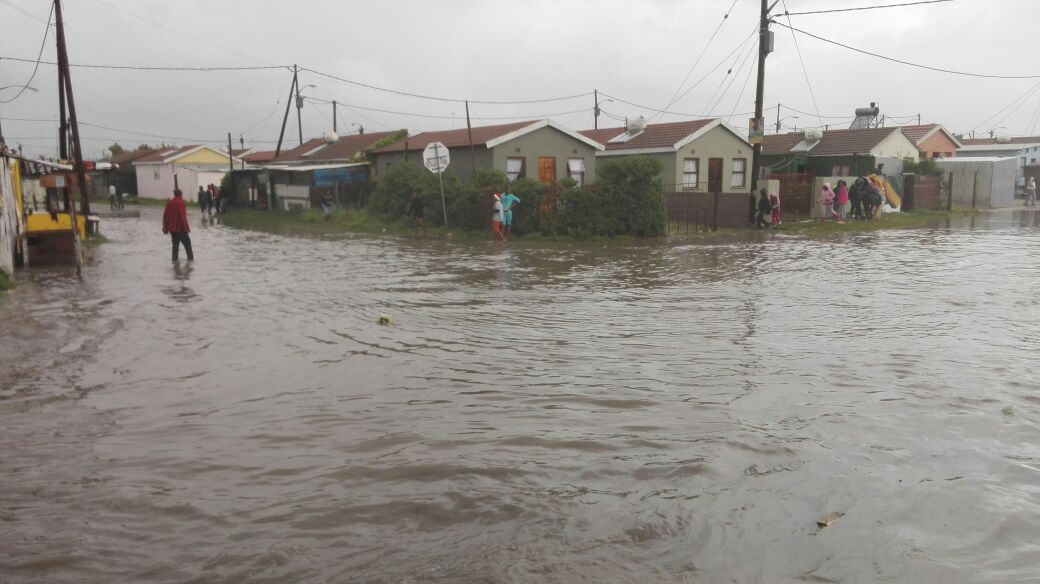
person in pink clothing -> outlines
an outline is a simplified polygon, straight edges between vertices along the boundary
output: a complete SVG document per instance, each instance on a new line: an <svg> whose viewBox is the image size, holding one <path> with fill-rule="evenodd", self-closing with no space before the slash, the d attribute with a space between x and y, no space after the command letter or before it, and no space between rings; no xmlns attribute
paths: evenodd
<svg viewBox="0 0 1040 584"><path fill-rule="evenodd" d="M837 198L835 202L835 209L839 223L845 223L847 212L848 214L850 203L848 186L845 180L839 180L837 184L837 190L836 194Z"/></svg>
<svg viewBox="0 0 1040 584"><path fill-rule="evenodd" d="M821 206L820 221L825 221L836 216L834 210L835 194L832 189L830 183L825 183L823 186L823 190L820 202Z"/></svg>
<svg viewBox="0 0 1040 584"><path fill-rule="evenodd" d="M777 228L781 223L781 216L780 197L778 193L774 192L770 192L768 198L772 207L771 218L771 228Z"/></svg>

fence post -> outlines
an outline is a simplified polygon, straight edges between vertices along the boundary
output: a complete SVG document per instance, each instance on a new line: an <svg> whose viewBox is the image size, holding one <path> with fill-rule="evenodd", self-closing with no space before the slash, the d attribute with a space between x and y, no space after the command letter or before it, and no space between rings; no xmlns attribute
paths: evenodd
<svg viewBox="0 0 1040 584"><path fill-rule="evenodd" d="M975 171L974 176L973 188L972 203L972 209L974 213L976 209L977 192L978 182L978 171Z"/></svg>
<svg viewBox="0 0 1040 584"><path fill-rule="evenodd" d="M719 200L720 195L717 191L714 195L714 207L713 216L712 231L717 231L718 227Z"/></svg>
<svg viewBox="0 0 1040 584"><path fill-rule="evenodd" d="M954 179L954 175L952 171L948 174L948 191L947 196L948 200L948 204L947 206L948 212L952 212L952 202Z"/></svg>

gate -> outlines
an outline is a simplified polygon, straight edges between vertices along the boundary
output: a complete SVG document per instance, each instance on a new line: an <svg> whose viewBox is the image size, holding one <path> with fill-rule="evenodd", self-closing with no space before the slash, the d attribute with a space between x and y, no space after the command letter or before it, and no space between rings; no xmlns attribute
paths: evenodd
<svg viewBox="0 0 1040 584"><path fill-rule="evenodd" d="M767 180L779 180L782 217L783 221L795 222L801 219L810 219L813 200L813 187L815 178L812 174L804 173L792 173L790 174L771 174L767 176Z"/></svg>

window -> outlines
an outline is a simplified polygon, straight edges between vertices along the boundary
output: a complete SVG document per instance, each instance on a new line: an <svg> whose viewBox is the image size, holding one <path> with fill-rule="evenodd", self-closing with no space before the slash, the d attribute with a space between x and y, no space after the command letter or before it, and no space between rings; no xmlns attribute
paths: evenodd
<svg viewBox="0 0 1040 584"><path fill-rule="evenodd" d="M849 167L845 166L834 165L832 168L832 172L830 176L835 177L842 177L849 176Z"/></svg>
<svg viewBox="0 0 1040 584"><path fill-rule="evenodd" d="M683 190L698 190L699 180L698 181L699 167L699 158L685 158L683 164Z"/></svg>
<svg viewBox="0 0 1040 584"><path fill-rule="evenodd" d="M568 172L568 176L575 181L579 186L584 184L585 168L584 159L578 158L571 158L567 160Z"/></svg>
<svg viewBox="0 0 1040 584"><path fill-rule="evenodd" d="M153 179L155 180L159 180L160 178L160 174L159 167L154 165L153 170Z"/></svg>
<svg viewBox="0 0 1040 584"><path fill-rule="evenodd" d="M746 169L747 160L743 158L735 158L732 162L731 187L744 187L746 183L746 178L747 174Z"/></svg>
<svg viewBox="0 0 1040 584"><path fill-rule="evenodd" d="M933 159L937 159L942 158L942 153L940 152L932 152L932 157Z"/></svg>
<svg viewBox="0 0 1040 584"><path fill-rule="evenodd" d="M506 172L509 181L514 181L520 178L525 178L525 158L519 158L509 157L507 160L507 165Z"/></svg>

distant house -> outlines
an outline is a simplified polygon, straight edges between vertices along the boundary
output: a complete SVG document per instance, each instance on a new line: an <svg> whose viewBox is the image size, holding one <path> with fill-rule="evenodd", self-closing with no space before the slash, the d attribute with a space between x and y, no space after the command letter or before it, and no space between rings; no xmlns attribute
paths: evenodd
<svg viewBox="0 0 1040 584"><path fill-rule="evenodd" d="M441 142L449 149L450 165L445 172L466 180L476 169L496 169L504 172L511 181L526 176L550 185L566 177L574 178L580 185L595 181L596 153L604 149L602 144L549 120L540 120L490 126L473 127L471 132L464 128L455 130L424 132L380 149L373 153L377 176L383 176L391 165L408 160L421 165L423 149L433 142Z"/></svg>
<svg viewBox="0 0 1040 584"><path fill-rule="evenodd" d="M762 165L768 174L806 173L821 177L844 177L861 175L870 173L883 163L885 175L901 174L904 159L919 161L921 153L919 147L899 127L831 130L824 131L814 130L765 136L762 151Z"/></svg>
<svg viewBox="0 0 1040 584"><path fill-rule="evenodd" d="M236 188L245 195L240 203L256 204L284 210L300 210L312 208L327 193L342 205L360 203L363 196L362 187L368 180L370 163L365 159L372 148L394 142L397 137L404 138L404 131L347 135L340 136L334 141L318 138L309 140L298 146L284 151L277 156L272 152L251 153L244 156L248 167L242 172L236 172Z"/></svg>
<svg viewBox="0 0 1040 584"><path fill-rule="evenodd" d="M704 119L683 122L655 124L634 123L627 128L614 128L582 131L582 134L605 145L605 149L595 155L600 162L639 155L657 159L663 164L662 179L667 192L750 193L752 147L738 130L720 119Z"/></svg>
<svg viewBox="0 0 1040 584"><path fill-rule="evenodd" d="M182 191L186 201L196 201L196 193L200 185L204 187L209 184L219 185L229 168L229 159L228 155L208 146L200 145L191 145L182 147L171 147L163 148L136 160L132 163L136 172L138 191L138 197L163 199L171 197L176 184ZM233 160L236 167L240 165L240 160Z"/></svg>
<svg viewBox="0 0 1040 584"><path fill-rule="evenodd" d="M1017 159L1016 168L1016 186L1025 187L1025 167L1040 163L1040 137L1020 137L999 136L987 138L962 140L963 145L957 152L958 157L1013 157Z"/></svg>
<svg viewBox="0 0 1040 584"><path fill-rule="evenodd" d="M153 153L156 149L146 148L131 151L127 151L111 156L108 161L112 166L111 170L94 172L92 187L94 196L107 196L107 189L110 184L115 184L120 193L137 196L138 192L136 171L133 166L133 162Z"/></svg>
<svg viewBox="0 0 1040 584"><path fill-rule="evenodd" d="M921 150L921 159L936 159L953 157L963 145L958 139L943 126L939 124L901 126L903 133Z"/></svg>

